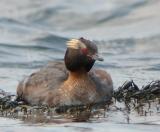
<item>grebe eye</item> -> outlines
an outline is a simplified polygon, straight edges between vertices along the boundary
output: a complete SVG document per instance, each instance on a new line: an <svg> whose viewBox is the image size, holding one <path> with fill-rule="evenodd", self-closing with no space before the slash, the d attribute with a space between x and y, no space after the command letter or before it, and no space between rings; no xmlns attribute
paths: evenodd
<svg viewBox="0 0 160 132"><path fill-rule="evenodd" d="M87 55L88 53L88 49L86 48L82 48L81 50L84 55Z"/></svg>

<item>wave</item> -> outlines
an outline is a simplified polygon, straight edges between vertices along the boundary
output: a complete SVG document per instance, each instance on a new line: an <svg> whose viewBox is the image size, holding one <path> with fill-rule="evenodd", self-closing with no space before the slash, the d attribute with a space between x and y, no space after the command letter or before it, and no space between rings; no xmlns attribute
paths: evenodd
<svg viewBox="0 0 160 132"><path fill-rule="evenodd" d="M51 43L62 44L68 40L69 38L62 37L55 35L51 34L53 35L48 34L50 35L45 35L37 38L32 40L38 42Z"/></svg>
<svg viewBox="0 0 160 132"><path fill-rule="evenodd" d="M59 47L59 49L65 46L65 44L68 39L68 38L61 37L54 35L45 35L47 36L42 36L28 41L28 44L27 42L23 43L18 43L20 44L16 43L15 44L13 43L4 43L0 42L0 50L1 48L14 49L25 49L40 50L42 49L43 50L55 49Z"/></svg>
<svg viewBox="0 0 160 132"><path fill-rule="evenodd" d="M133 53L146 53L144 52L153 53L159 53L160 49L160 43L159 45L160 39L160 34L158 35L148 37L140 38L128 38L116 39L105 41L98 41L94 40L94 41L98 46L98 47L101 52L102 53L108 55L120 54Z"/></svg>
<svg viewBox="0 0 160 132"><path fill-rule="evenodd" d="M125 5L121 6L107 16L105 16L96 22L99 23L103 23L114 19L118 19L128 15L129 14L134 10L135 10L140 7L142 7L148 3L147 1L138 1L129 5Z"/></svg>
<svg viewBox="0 0 160 132"><path fill-rule="evenodd" d="M11 68L16 69L14 68L23 69L36 69L41 67L48 62L44 61L34 61L32 62L25 62L27 63L23 62L19 63L21 62L1 62L0 64L0 68Z"/></svg>
<svg viewBox="0 0 160 132"><path fill-rule="evenodd" d="M24 25L23 23L19 21L12 18L8 18L2 17L0 19L0 24L3 24L1 23L8 25L6 24L11 24Z"/></svg>
<svg viewBox="0 0 160 132"><path fill-rule="evenodd" d="M160 71L160 64L154 64L148 67L149 68L144 68L144 70L149 71Z"/></svg>

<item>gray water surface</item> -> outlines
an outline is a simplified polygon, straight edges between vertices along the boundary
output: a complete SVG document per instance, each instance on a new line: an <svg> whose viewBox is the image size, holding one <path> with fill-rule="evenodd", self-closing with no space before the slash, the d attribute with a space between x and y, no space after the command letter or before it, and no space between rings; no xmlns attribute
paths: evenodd
<svg viewBox="0 0 160 132"><path fill-rule="evenodd" d="M124 83L124 81L133 79L140 87L153 80L160 79L160 12L160 0L136 0L132 1L124 0L76 0L17 0L1 0L0 3L0 79L0 89L10 92L15 93L17 85L22 79L46 64L50 61L58 60L63 58L66 47L65 42L71 38L84 37L96 42L100 53L104 58L104 62L97 62L95 65L108 71L111 75L113 79L115 89ZM123 118L122 116L117 115L115 120L103 119L104 120L98 119L98 122L86 123L72 123L28 125L21 121L3 118L0 118L0 131L8 132L11 131L35 131L39 132L44 131L48 132L53 131L107 131L111 132L114 131L149 132L153 130L160 131L160 125L146 125L140 124L146 120L139 122L135 120L135 124L126 124L116 118ZM151 124L159 124L160 118L159 116L157 117L150 117Z"/></svg>

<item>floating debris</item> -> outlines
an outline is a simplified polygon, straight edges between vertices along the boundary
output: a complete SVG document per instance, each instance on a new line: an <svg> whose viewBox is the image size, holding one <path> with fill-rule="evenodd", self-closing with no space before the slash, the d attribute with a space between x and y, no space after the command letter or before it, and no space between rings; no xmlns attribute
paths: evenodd
<svg viewBox="0 0 160 132"><path fill-rule="evenodd" d="M141 89L131 80L132 81L127 81L121 86L116 90L114 92L113 96L113 100L109 102L101 102L92 104L84 105L61 106L57 107L39 106L32 106L28 105L24 102L19 100L17 100L17 96L6 92L2 90L0 90L0 116L12 118L16 118L21 119L25 121L40 122L49 122L57 119L64 118L70 119L73 121L87 121L91 119L92 118L96 118L105 117L106 111L113 110L113 109L117 111L122 111L125 113L128 124L130 120L129 115L129 114L135 112L139 115L142 116L147 116L152 115L156 113L160 114L160 80L154 81L153 81L147 85L142 87ZM116 103L112 103L117 101L125 104L125 108L121 108L120 106L116 106Z"/></svg>

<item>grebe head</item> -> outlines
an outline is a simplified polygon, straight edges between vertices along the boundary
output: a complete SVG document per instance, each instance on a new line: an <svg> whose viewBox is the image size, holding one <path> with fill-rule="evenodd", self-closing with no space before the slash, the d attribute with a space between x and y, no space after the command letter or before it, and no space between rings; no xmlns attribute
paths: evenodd
<svg viewBox="0 0 160 132"><path fill-rule="evenodd" d="M72 72L77 71L82 69L86 71L86 72L90 71L90 70L94 64L96 60L103 61L103 58L99 57L98 54L98 50L96 45L92 42L88 40L83 38L78 38L80 39L71 39L71 40L67 42L67 49L64 60L65 60L65 64L67 69Z"/></svg>

